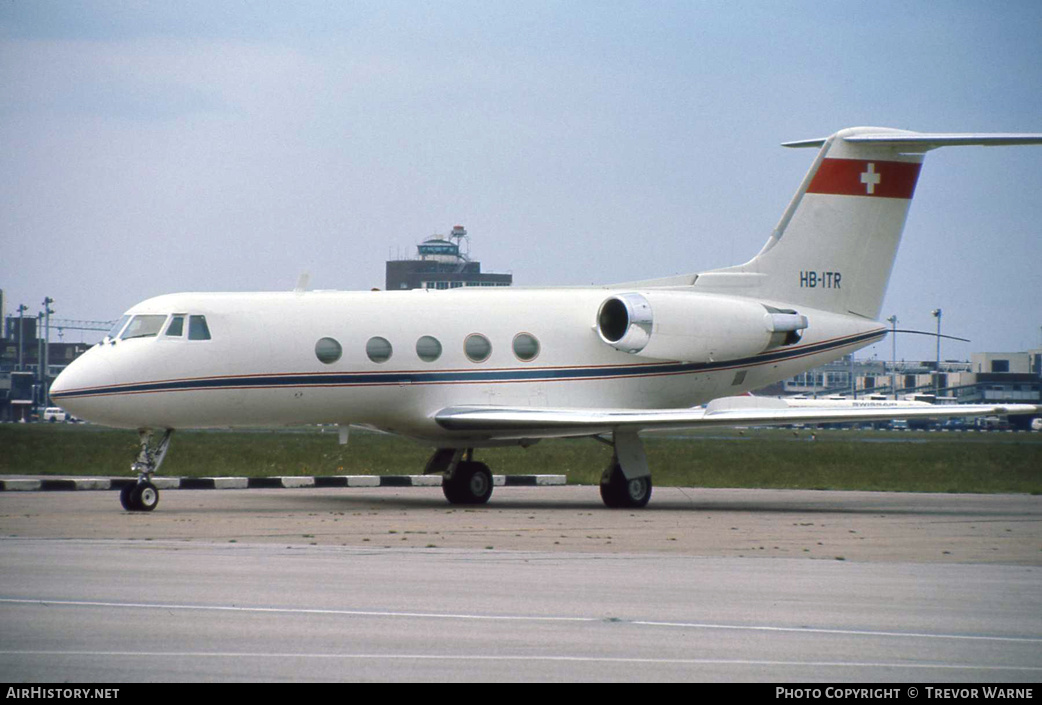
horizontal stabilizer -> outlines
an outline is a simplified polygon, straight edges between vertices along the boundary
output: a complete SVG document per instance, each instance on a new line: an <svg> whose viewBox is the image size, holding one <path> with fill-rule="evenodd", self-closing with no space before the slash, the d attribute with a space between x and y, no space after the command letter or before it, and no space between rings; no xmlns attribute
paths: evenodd
<svg viewBox="0 0 1042 705"><path fill-rule="evenodd" d="M919 153L946 146L1000 146L1042 144L1042 133L921 133L902 131L882 131L876 132L865 131L841 137L845 142L856 144L892 145L905 148L910 152ZM824 145L828 138L784 142L782 146L793 148L820 147Z"/></svg>

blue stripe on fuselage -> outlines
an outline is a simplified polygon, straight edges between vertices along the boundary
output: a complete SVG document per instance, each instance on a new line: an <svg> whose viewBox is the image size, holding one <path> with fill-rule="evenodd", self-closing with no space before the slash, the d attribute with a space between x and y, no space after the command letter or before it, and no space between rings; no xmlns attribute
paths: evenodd
<svg viewBox="0 0 1042 705"><path fill-rule="evenodd" d="M96 396L222 389L371 386L412 384L465 384L607 379L615 379L697 373L756 366L817 354L854 344L867 343L886 334L886 328L857 335L816 344L770 352L751 357L725 361L644 363L622 366L517 368L486 370L414 371L323 373L290 373L196 378L114 385L81 389L52 394L52 398L56 400Z"/></svg>

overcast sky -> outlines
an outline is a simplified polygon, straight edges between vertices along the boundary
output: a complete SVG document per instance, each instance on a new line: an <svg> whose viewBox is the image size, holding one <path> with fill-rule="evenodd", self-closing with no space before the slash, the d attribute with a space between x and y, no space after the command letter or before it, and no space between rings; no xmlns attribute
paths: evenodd
<svg viewBox="0 0 1042 705"><path fill-rule="evenodd" d="M1042 1L983 2L565 1L394 2L214 0L142 1L0 0L0 280L10 315L23 302L34 316L48 295L59 318L113 319L142 298L179 290L291 290L306 271L314 289L382 288L388 255L410 255L423 238L463 223L484 270L512 271L516 285L601 284L689 272L744 262L762 247L813 159L813 151L781 149L782 141L820 137L853 125L878 125L925 131L1042 132ZM932 308L944 309L944 332L973 339L971 344L945 343L944 358L964 358L980 350L1021 350L1042 345L1042 147L970 148L933 151L925 163L882 315L897 314L903 327L933 330ZM898 337L898 358L934 357L931 338ZM890 359L890 340L860 354Z"/></svg>

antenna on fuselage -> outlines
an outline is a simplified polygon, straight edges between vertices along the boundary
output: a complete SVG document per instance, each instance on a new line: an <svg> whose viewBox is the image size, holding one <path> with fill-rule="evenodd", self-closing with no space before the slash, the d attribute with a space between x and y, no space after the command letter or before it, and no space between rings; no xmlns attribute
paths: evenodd
<svg viewBox="0 0 1042 705"><path fill-rule="evenodd" d="M300 294L304 293L307 289L309 282L310 278L310 274L307 272L302 272L299 277L297 284L294 290L294 293Z"/></svg>

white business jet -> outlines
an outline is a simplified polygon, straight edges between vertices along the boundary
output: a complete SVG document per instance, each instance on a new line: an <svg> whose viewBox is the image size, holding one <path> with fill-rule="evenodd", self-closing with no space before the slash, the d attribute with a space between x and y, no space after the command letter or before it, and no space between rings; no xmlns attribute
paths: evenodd
<svg viewBox="0 0 1042 705"><path fill-rule="evenodd" d="M139 479L121 492L127 510L153 510L159 499L152 478L166 454L173 429L242 426L319 424L364 425L410 437L436 448L423 472L442 474L444 495L452 503L475 504L487 502L494 486L489 468L474 458L475 449L499 445L529 445L545 438L598 436L612 444L614 455L601 480L601 498L610 507L643 507L651 497L651 476L639 432L654 429L1040 412L1034 405L996 405L864 408L758 408L714 401L782 380L881 340L889 331L877 318L925 152L943 146L1040 144L1042 134L929 134L864 126L784 146L820 148L816 159L763 249L746 264L696 274L602 287L380 292L187 293L155 297L130 308L104 340L72 363L54 382L50 397L76 416L104 425L139 429L141 450L133 467Z"/></svg>

